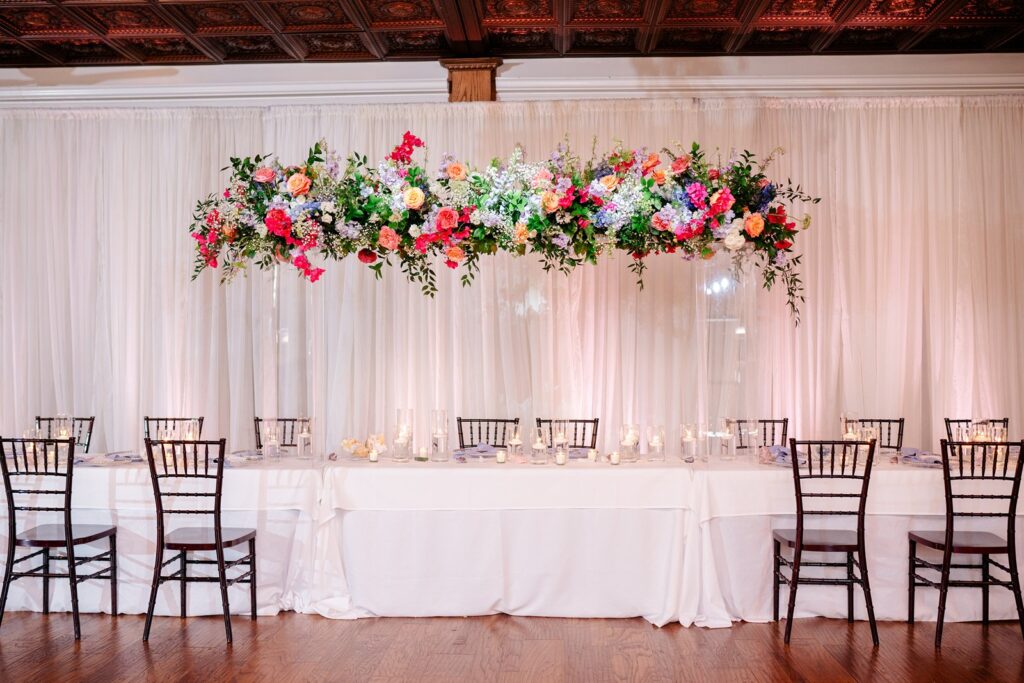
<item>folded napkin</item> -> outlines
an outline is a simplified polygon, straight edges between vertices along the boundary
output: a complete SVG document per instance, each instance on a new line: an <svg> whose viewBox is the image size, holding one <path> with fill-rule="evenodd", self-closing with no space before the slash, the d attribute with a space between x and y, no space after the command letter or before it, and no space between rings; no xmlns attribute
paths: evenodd
<svg viewBox="0 0 1024 683"><path fill-rule="evenodd" d="M113 462L143 462L143 457L138 453L131 451L122 451L120 452L112 452L106 454L106 459Z"/></svg>
<svg viewBox="0 0 1024 683"><path fill-rule="evenodd" d="M769 455L766 463L779 466L791 466L792 463L790 455L790 448L776 445L771 445L766 448ZM802 465L807 463L806 455L800 454L798 462Z"/></svg>
<svg viewBox="0 0 1024 683"><path fill-rule="evenodd" d="M942 467L942 461L939 455L913 448L903 448L901 455L901 462L905 464L934 468L938 467Z"/></svg>
<svg viewBox="0 0 1024 683"><path fill-rule="evenodd" d="M467 448L455 450L453 454L456 458L460 457L464 458L469 457L496 457L496 449L492 446L486 443L482 443Z"/></svg>

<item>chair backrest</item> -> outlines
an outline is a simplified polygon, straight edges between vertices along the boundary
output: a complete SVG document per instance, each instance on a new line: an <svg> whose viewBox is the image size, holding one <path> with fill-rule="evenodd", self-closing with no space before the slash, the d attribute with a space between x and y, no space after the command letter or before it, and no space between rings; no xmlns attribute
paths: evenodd
<svg viewBox="0 0 1024 683"><path fill-rule="evenodd" d="M955 519L961 517L1004 518L1007 524L1008 541L1013 544L1017 505L1024 462L1024 441L1006 442L975 442L949 441L942 439L941 445L946 501L947 537L951 536ZM973 486L967 482L976 482Z"/></svg>
<svg viewBox="0 0 1024 683"><path fill-rule="evenodd" d="M851 421L864 426L876 428L878 434L877 445L881 448L886 448L898 450L902 449L904 425L904 418L858 418L845 420L842 426L844 435L848 431L847 426Z"/></svg>
<svg viewBox="0 0 1024 683"><path fill-rule="evenodd" d="M70 535L72 479L75 450L75 440L70 437L62 440L45 438L25 439L0 439L0 467L7 499L9 536L8 543L13 543L17 534L16 513L20 511L35 512L63 512L65 532ZM36 499L45 504L36 504Z"/></svg>
<svg viewBox="0 0 1024 683"><path fill-rule="evenodd" d="M858 538L863 541L865 508L876 444L875 440L867 441L800 441L791 438L790 447L797 507L797 535L799 540L802 536L805 517L809 515L820 516L856 516ZM806 507L805 502L811 502L811 507ZM857 505L843 505L844 501L849 503Z"/></svg>
<svg viewBox="0 0 1024 683"><path fill-rule="evenodd" d="M158 536L162 539L164 535L164 518L168 515L189 515L212 516L217 540L220 541L222 488L226 440L155 440L147 438L145 443L157 512ZM181 498L194 501L194 507L165 506L165 499Z"/></svg>
<svg viewBox="0 0 1024 683"><path fill-rule="evenodd" d="M788 423L788 418L780 419L759 419L755 420L743 419L732 419L727 421L738 426L737 439L737 448L747 448L751 446L748 437L744 432L755 426L760 429L762 446L776 445L783 446L787 445Z"/></svg>
<svg viewBox="0 0 1024 683"><path fill-rule="evenodd" d="M198 433L195 435L196 439L201 439L204 417L193 418L189 417L154 417L144 416L144 438L156 440L161 430L171 429L175 429L179 431L186 426L188 422L195 421L198 423Z"/></svg>
<svg viewBox="0 0 1024 683"><path fill-rule="evenodd" d="M476 419L456 417L459 445L460 450L484 443L496 447L507 447L510 431L519 424L519 418L507 419Z"/></svg>
<svg viewBox="0 0 1024 683"><path fill-rule="evenodd" d="M279 445L283 447L293 447L297 446L297 435L301 433L301 429L304 425L308 430L310 423L310 418L266 418L254 417L254 422L256 438L256 448L260 450L263 446L263 433L264 427L273 424L277 425L281 431L281 440Z"/></svg>
<svg viewBox="0 0 1024 683"><path fill-rule="evenodd" d="M555 422L564 423L569 448L582 448L595 449L597 445L599 418L587 419L546 419L536 418L536 426L546 431L548 447L553 447L554 434L553 426Z"/></svg>
<svg viewBox="0 0 1024 683"><path fill-rule="evenodd" d="M94 426L95 417L72 417L71 422L71 431L70 435L75 441L77 446L81 448L82 452L88 453ZM54 417L35 416L36 429L40 430L40 436L47 438L60 438L54 432L58 418Z"/></svg>
<svg viewBox="0 0 1024 683"><path fill-rule="evenodd" d="M980 423L992 426L1001 426L1008 432L1009 418L998 418L979 420L975 420L968 418L945 418L945 423L947 435L947 440L952 442L958 439L957 429L968 430L974 423Z"/></svg>

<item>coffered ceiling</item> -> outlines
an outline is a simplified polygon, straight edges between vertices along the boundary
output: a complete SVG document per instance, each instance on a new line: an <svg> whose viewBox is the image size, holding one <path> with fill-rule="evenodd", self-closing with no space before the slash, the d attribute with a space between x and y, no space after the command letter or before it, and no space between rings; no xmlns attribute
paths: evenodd
<svg viewBox="0 0 1024 683"><path fill-rule="evenodd" d="M403 60L466 56L538 57L585 55L695 55L850 54L1024 51L1024 0L242 0L0 0L0 67L258 62Z"/></svg>

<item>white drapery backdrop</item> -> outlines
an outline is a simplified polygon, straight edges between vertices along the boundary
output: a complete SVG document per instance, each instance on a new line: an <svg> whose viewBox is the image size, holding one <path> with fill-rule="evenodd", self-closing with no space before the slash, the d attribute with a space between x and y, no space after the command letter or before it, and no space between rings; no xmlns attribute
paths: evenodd
<svg viewBox="0 0 1024 683"><path fill-rule="evenodd" d="M36 414L97 415L95 450L139 447L142 415L205 415L204 436L226 436L232 449L253 445L252 415L314 415L319 438L332 450L341 438L391 428L396 407L414 407L422 417L434 406L471 417L599 416L606 448L622 421L675 425L703 417L709 398L709 359L735 358L719 337L706 335L704 268L667 255L651 259L644 292L637 291L623 256L566 276L543 273L534 258L485 258L475 285L465 290L442 265L437 298L429 301L392 271L380 283L355 259L332 265L318 285L301 282L292 269L254 274L223 288L210 272L191 282L193 241L186 230L196 198L222 188L226 175L218 172L229 157L270 151L292 161L320 136L342 151L360 151L379 159L410 129L428 141L431 167L446 150L480 166L521 142L532 159L548 153L565 137L584 155L619 138L632 147L699 140L712 153L785 147L770 174L799 181L824 201L812 209L814 225L799 237L807 295L801 326L793 327L781 292L757 292L757 321L747 327L746 413L791 418L791 435L820 438L836 434L840 411L907 418L906 444L936 445L946 416L1009 417L1016 437L1023 421L1024 237L1016 204L1024 194L1024 98L930 98L926 99L690 100L194 109L1 112L0 218L0 431L18 436Z"/></svg>

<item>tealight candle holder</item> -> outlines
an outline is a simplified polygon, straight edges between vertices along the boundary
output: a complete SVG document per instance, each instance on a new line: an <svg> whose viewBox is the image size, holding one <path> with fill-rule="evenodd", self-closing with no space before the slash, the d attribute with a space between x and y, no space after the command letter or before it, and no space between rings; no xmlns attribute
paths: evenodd
<svg viewBox="0 0 1024 683"><path fill-rule="evenodd" d="M497 464L505 464L507 460L507 450L496 450L496 456L495 460Z"/></svg>
<svg viewBox="0 0 1024 683"><path fill-rule="evenodd" d="M611 465L619 465L621 460L620 455L618 451L613 451L609 456L609 461Z"/></svg>
<svg viewBox="0 0 1024 683"><path fill-rule="evenodd" d="M587 458L589 462L597 462L598 451L595 449L588 449L587 454Z"/></svg>
<svg viewBox="0 0 1024 683"><path fill-rule="evenodd" d="M555 451L555 465L566 465L568 457L565 448L560 448Z"/></svg>

